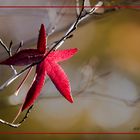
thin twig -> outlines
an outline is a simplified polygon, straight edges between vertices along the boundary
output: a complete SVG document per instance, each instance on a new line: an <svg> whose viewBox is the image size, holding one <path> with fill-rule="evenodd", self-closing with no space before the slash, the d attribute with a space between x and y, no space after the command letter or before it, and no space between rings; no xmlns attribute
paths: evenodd
<svg viewBox="0 0 140 140"><path fill-rule="evenodd" d="M2 119L0 119L0 123L3 123L1 124L7 125L14 128L18 128L25 120L26 122L26 120L28 117L33 107L33 105L31 106L30 107L27 111L25 115L22 120L18 123L16 124L8 122Z"/></svg>
<svg viewBox="0 0 140 140"><path fill-rule="evenodd" d="M31 66L27 73L18 87L15 93L16 97L17 96L20 90L27 79L29 75L32 70L32 68Z"/></svg>
<svg viewBox="0 0 140 140"><path fill-rule="evenodd" d="M79 0L76 0L76 7L77 17L80 13L80 9L79 7L80 5Z"/></svg>
<svg viewBox="0 0 140 140"><path fill-rule="evenodd" d="M5 45L7 44L3 44L5 43L0 39L0 45L5 49L9 56L10 58L12 55L12 51L11 53L12 45L12 40L10 43L9 48ZM10 67L13 71L16 76L17 72L15 68L11 65L10 66Z"/></svg>
<svg viewBox="0 0 140 140"><path fill-rule="evenodd" d="M23 41L21 41L15 53L18 53L23 45Z"/></svg>
<svg viewBox="0 0 140 140"><path fill-rule="evenodd" d="M5 49L9 56L10 56L9 49L8 48L0 38L0 45Z"/></svg>
<svg viewBox="0 0 140 140"><path fill-rule="evenodd" d="M9 56L12 56L12 43L13 45L12 39L9 46Z"/></svg>

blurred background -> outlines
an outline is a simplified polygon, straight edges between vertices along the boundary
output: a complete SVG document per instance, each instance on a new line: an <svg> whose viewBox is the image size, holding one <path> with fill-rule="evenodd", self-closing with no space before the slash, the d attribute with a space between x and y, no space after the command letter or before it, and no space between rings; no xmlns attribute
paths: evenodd
<svg viewBox="0 0 140 140"><path fill-rule="evenodd" d="M100 15L94 15L79 26L71 39L68 39L60 49L74 48L78 48L79 52L71 59L61 64L70 79L72 89L72 93L75 103L71 104L64 99L58 92L50 81L47 81L43 89L41 94L27 120L20 127L15 129L1 124L0 127L0 132L67 132L140 132L140 91L139 87L140 83L140 19L140 12L138 8L134 8L132 9L120 9L113 11L105 12L107 9L102 10ZM39 29L41 23L46 23L47 31L49 34L53 30L55 31L49 36L48 41L49 44L62 37L69 27L76 20L76 10L74 9L62 8L52 9L0 9L0 37L6 45L9 45L10 41L13 40L13 52L21 41L23 40L24 44L23 48L35 48ZM22 78L22 77L19 78L8 87L1 92L0 97L0 118L11 122L15 116L28 90L34 75L34 71L25 84L17 97L13 94ZM82 140L91 139L100 139L104 138L109 139L113 139L124 138L128 140L138 138L140 135L29 135L28 138L41 139L78 139ZM42 1L33 0L30 2L11 0L13 1L4 0L0 2L1 5L45 5L75 5L75 0L70 1L62 0L61 1L55 0ZM0 66L0 84L4 83L13 74L8 66ZM105 0L104 5L139 5L139 1L129 0L130 1L120 0L116 1L110 0ZM14 139L18 137L21 139L25 139L27 135L1 135L0 138L5 138ZM0 51L1 56L0 59L3 60L8 57L4 49L1 46ZM91 1L93 6L97 1ZM24 112L19 119L19 120L24 116ZM22 68L16 68L19 70Z"/></svg>

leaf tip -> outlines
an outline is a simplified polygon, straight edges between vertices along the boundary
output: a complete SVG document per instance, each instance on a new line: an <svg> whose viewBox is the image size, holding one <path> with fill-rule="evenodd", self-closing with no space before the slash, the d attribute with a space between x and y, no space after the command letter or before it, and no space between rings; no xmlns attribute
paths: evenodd
<svg viewBox="0 0 140 140"><path fill-rule="evenodd" d="M46 49L46 37L47 39L45 26L46 25L42 24L41 25L39 33L38 41L37 45L37 49L38 49L40 53L45 53Z"/></svg>
<svg viewBox="0 0 140 140"><path fill-rule="evenodd" d="M78 48L75 48L73 49L76 54L78 52Z"/></svg>
<svg viewBox="0 0 140 140"><path fill-rule="evenodd" d="M74 48L74 53L77 53L78 52L78 48Z"/></svg>
<svg viewBox="0 0 140 140"><path fill-rule="evenodd" d="M76 48L71 49L69 50L72 56L78 52L78 49Z"/></svg>
<svg viewBox="0 0 140 140"><path fill-rule="evenodd" d="M69 100L70 103L74 103L74 100L72 99Z"/></svg>
<svg viewBox="0 0 140 140"><path fill-rule="evenodd" d="M75 102L74 101L72 96L70 95L65 98L71 103Z"/></svg>

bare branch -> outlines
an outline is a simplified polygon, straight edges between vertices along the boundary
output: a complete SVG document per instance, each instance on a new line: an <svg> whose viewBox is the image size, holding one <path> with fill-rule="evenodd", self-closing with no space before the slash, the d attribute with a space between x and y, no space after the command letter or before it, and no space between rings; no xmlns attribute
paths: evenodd
<svg viewBox="0 0 140 140"><path fill-rule="evenodd" d="M18 53L23 45L23 41L21 41L15 53Z"/></svg>
<svg viewBox="0 0 140 140"><path fill-rule="evenodd" d="M77 17L80 13L80 7L79 9L80 5L79 0L76 0L76 7Z"/></svg>
<svg viewBox="0 0 140 140"><path fill-rule="evenodd" d="M18 128L25 120L26 122L26 120L28 117L30 113L32 108L33 108L33 104L27 111L25 115L22 120L18 123L16 124L8 122L4 120L0 119L0 123L5 124L3 125L7 125L14 128Z"/></svg>
<svg viewBox="0 0 140 140"><path fill-rule="evenodd" d="M13 45L12 39L9 46L9 56L12 56L12 43Z"/></svg>
<svg viewBox="0 0 140 140"><path fill-rule="evenodd" d="M5 49L9 56L10 58L12 55L12 49L11 51L12 47L12 40L10 43L9 48L5 45L1 39L0 40L0 45ZM14 74L17 74L17 72L15 68L11 65L10 64L10 68L13 70Z"/></svg>
<svg viewBox="0 0 140 140"><path fill-rule="evenodd" d="M30 67L27 73L18 87L15 93L16 97L17 96L20 90L27 79L29 75L32 70L32 67Z"/></svg>
<svg viewBox="0 0 140 140"><path fill-rule="evenodd" d="M9 56L10 56L9 49L8 48L0 38L0 45L5 49Z"/></svg>

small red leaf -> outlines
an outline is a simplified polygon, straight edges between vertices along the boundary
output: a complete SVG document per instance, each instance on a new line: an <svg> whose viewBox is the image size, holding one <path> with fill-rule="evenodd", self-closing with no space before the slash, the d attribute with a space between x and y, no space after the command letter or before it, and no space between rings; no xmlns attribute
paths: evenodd
<svg viewBox="0 0 140 140"><path fill-rule="evenodd" d="M38 39L37 48L40 53L45 53L46 49L46 31L44 26L42 23L40 30Z"/></svg>
<svg viewBox="0 0 140 140"><path fill-rule="evenodd" d="M36 70L36 74L33 82L28 92L22 107L21 111L22 111L31 106L39 95L44 84L46 75L46 71L44 67L43 62L38 65L37 66Z"/></svg>
<svg viewBox="0 0 140 140"><path fill-rule="evenodd" d="M41 60L42 59L42 61L40 64L37 64L36 72L34 80L28 92L22 107L21 108L17 116L21 113L20 112L24 110L32 105L39 95L44 84L46 75L47 74L50 78L56 87L59 91L66 99L72 103L73 101L73 97L72 99L71 92L70 83L67 76L63 70L57 63L58 62L66 60L70 58L78 51L77 48L66 50L60 50L52 52L43 60L42 58L43 58L45 54L46 50L46 33L44 25L42 23L40 30L38 40L37 49L26 49L19 52L11 57L0 63L0 64L22 66L37 62ZM26 79L26 78L27 77L23 78ZM23 82L21 84L24 82L24 79Z"/></svg>
<svg viewBox="0 0 140 140"><path fill-rule="evenodd" d="M76 48L67 50L60 50L52 52L50 52L48 56L43 59L42 59L45 55L46 52L47 54L46 47L46 33L44 25L42 24L40 29L39 34L37 46L37 49L28 49L22 50L19 52L10 57L4 61L0 62L0 64L4 65L8 65L23 66L31 64L39 61L42 60L39 64L37 62L36 73L34 79L28 92L26 96L25 100L18 113L13 122L15 121L22 111L31 106L40 94L41 91L45 82L46 75L48 75L58 90L69 102L73 103L73 99L71 93L70 83L67 76L63 70L57 63L58 62L66 60L70 58L78 51ZM19 91L27 77L30 72L30 69L29 71L26 76L25 76L18 89L17 88L17 92Z"/></svg>
<svg viewBox="0 0 140 140"><path fill-rule="evenodd" d="M67 76L63 70L57 63L47 60L46 61L46 66L45 64L46 70L46 71L48 75L56 87L59 91L68 101L72 103L73 101L73 97L72 99L71 93L70 84Z"/></svg>
<svg viewBox="0 0 140 140"><path fill-rule="evenodd" d="M28 65L30 64L38 61L42 59L40 58L43 58L43 54L41 54L37 51L39 50L33 49L24 49L26 50L22 50L11 57L10 57L7 59L1 62L0 63L1 64L6 65L10 65L21 66Z"/></svg>
<svg viewBox="0 0 140 140"><path fill-rule="evenodd" d="M73 49L62 50L58 50L51 53L48 57L52 57L50 58L52 59L56 62L58 62L66 60L70 58L76 53L77 53L78 49L77 48L73 48Z"/></svg>

